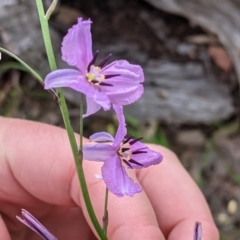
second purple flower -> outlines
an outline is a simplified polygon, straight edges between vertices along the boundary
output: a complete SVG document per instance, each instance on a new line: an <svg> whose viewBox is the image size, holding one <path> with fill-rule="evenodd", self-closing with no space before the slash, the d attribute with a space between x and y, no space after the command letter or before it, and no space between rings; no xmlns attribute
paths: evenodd
<svg viewBox="0 0 240 240"><path fill-rule="evenodd" d="M51 72L46 77L44 82L46 90L61 87L69 87L86 95L87 111L84 117L88 116L98 111L101 107L105 110L110 110L111 104L122 105L120 106L131 104L140 98L143 92L143 85L144 77L142 69L140 66L131 64L125 60L114 61L108 65L105 64L109 60L110 55L97 64L95 64L97 58L98 52L93 56L92 49L92 41L90 29L92 21L88 20L84 21L79 17L78 23L69 30L62 43L62 59L68 63L69 65L77 67L78 70L72 69L62 69Z"/></svg>
<svg viewBox="0 0 240 240"><path fill-rule="evenodd" d="M135 139L132 137L126 137L127 132L124 119L122 107L120 106L112 105L118 117L119 125L115 138L114 138L109 134L105 132L95 133L90 137L90 141L94 141L98 143L88 144L83 146L83 158L86 160L103 162L102 171L102 177L109 191L119 197L123 197L125 195L132 196L137 193L141 192L140 186L136 183L128 176L126 171L124 165L128 168L134 169L138 169L145 168L149 166L159 164L163 160L163 156L159 153L152 150L140 142L141 139ZM111 145L105 142L112 142Z"/></svg>

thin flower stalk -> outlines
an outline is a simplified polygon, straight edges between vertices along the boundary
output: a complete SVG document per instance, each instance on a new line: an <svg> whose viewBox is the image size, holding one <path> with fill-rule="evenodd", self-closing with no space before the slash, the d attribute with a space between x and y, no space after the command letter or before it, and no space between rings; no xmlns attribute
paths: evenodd
<svg viewBox="0 0 240 240"><path fill-rule="evenodd" d="M107 188L106 189L105 194L104 209L103 224L103 230L106 235L107 233L107 229L109 220L108 215L108 198L109 192Z"/></svg>
<svg viewBox="0 0 240 240"><path fill-rule="evenodd" d="M68 111L65 99L62 91L59 87L56 91L58 98L59 105L62 115L67 132L69 139L73 155L78 176L81 187L82 193L87 210L92 223L98 235L101 240L107 240L107 236L104 233L97 219L93 209L88 191L84 174L83 169L81 165L82 159L81 160L82 154L79 154L79 151L71 125ZM53 51L50 35L48 21L45 17L45 14L43 6L42 0L36 0L36 3L42 30L44 42L45 46L50 67L51 70L53 71L57 69L57 67Z"/></svg>

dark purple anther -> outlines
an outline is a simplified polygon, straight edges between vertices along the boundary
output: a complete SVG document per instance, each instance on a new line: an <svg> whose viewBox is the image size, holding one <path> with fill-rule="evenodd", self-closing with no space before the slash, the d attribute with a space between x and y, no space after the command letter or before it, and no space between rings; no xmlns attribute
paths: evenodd
<svg viewBox="0 0 240 240"><path fill-rule="evenodd" d="M130 163L126 160L123 160L123 161L129 168L133 169L133 168Z"/></svg>
<svg viewBox="0 0 240 240"><path fill-rule="evenodd" d="M110 58L111 58L112 54L110 54L102 60L98 65L98 67L102 68L107 62Z"/></svg>
<svg viewBox="0 0 240 240"><path fill-rule="evenodd" d="M138 154L147 153L147 151L137 150L131 153L134 154Z"/></svg>
<svg viewBox="0 0 240 240"><path fill-rule="evenodd" d="M113 84L102 82L100 83L99 84L99 85L104 86L113 86Z"/></svg>
<svg viewBox="0 0 240 240"><path fill-rule="evenodd" d="M92 79L91 83L95 84L100 82L97 80L93 80Z"/></svg>
<svg viewBox="0 0 240 240"><path fill-rule="evenodd" d="M124 144L128 142L132 139L133 139L133 136L129 136L131 137L127 137L123 142L123 144Z"/></svg>
<svg viewBox="0 0 240 240"><path fill-rule="evenodd" d="M107 74L109 75L105 75L105 79L114 78L112 77L122 76L119 74Z"/></svg>
<svg viewBox="0 0 240 240"><path fill-rule="evenodd" d="M142 166L144 165L132 159L130 159L129 162L132 163L136 164L137 165Z"/></svg>
<svg viewBox="0 0 240 240"><path fill-rule="evenodd" d="M92 64L93 66L96 61L97 57L99 53L99 51L97 50L93 57L93 58L89 64L88 65L87 70L89 73L90 70L90 66L91 68Z"/></svg>
<svg viewBox="0 0 240 240"><path fill-rule="evenodd" d="M129 142L130 145L132 145L137 142L143 139L143 137L139 137L141 138L134 139L130 141Z"/></svg>
<svg viewBox="0 0 240 240"><path fill-rule="evenodd" d="M130 148L122 148L121 147L122 153L126 151L130 150Z"/></svg>

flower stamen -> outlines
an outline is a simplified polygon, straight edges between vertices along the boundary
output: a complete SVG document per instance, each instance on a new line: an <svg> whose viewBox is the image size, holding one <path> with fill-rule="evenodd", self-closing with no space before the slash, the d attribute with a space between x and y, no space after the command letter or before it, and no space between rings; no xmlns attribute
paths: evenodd
<svg viewBox="0 0 240 240"><path fill-rule="evenodd" d="M138 154L147 153L147 151L144 151L140 149L137 150L132 152L133 156L134 154Z"/></svg>
<svg viewBox="0 0 240 240"><path fill-rule="evenodd" d="M112 77L122 76L119 74L108 74L110 75L105 75L105 79L114 78Z"/></svg>
<svg viewBox="0 0 240 240"><path fill-rule="evenodd" d="M104 86L113 86L113 84L102 82L100 82L99 85Z"/></svg>
<svg viewBox="0 0 240 240"><path fill-rule="evenodd" d="M139 137L141 138L133 139L130 141L129 142L130 145L132 145L137 142L142 140L143 138L144 137Z"/></svg>
<svg viewBox="0 0 240 240"><path fill-rule="evenodd" d="M129 162L132 163L136 164L137 165L142 166L144 165L132 159L130 159Z"/></svg>
<svg viewBox="0 0 240 240"><path fill-rule="evenodd" d="M107 78L116 77L114 76L119 76L118 74L106 75L106 76L103 74L101 72L102 69L98 66L91 65L89 70L90 71L86 73L86 77L89 83L94 84L92 85L109 86L113 86L113 85L109 83L103 82L106 78L107 75Z"/></svg>
<svg viewBox="0 0 240 240"><path fill-rule="evenodd" d="M121 150L123 154L126 150L127 151L131 149L130 148L122 148Z"/></svg>
<svg viewBox="0 0 240 240"><path fill-rule="evenodd" d="M102 68L107 62L110 58L111 58L112 54L110 54L102 60L98 65L98 67Z"/></svg>
<svg viewBox="0 0 240 240"><path fill-rule="evenodd" d="M97 57L99 53L99 51L97 50L93 57L93 58L89 64L88 63L87 72L91 71L90 70L90 66L91 68L92 64L93 66L96 61Z"/></svg>
<svg viewBox="0 0 240 240"><path fill-rule="evenodd" d="M101 75L101 70L103 70L99 67L97 67L93 65L91 65L90 68L89 72L86 73L86 77L89 83L91 83L95 85L99 85L104 81L105 77L102 73Z"/></svg>
<svg viewBox="0 0 240 240"><path fill-rule="evenodd" d="M146 148L142 148L132 151L131 149L131 145L132 145L141 139L143 138L141 138L135 139L134 140L132 136L124 140L120 145L120 147L117 152L120 158L128 167L133 168L132 164L130 163L135 164L139 166L143 166L142 164L131 158L133 154L147 153L147 151L142 151Z"/></svg>
<svg viewBox="0 0 240 240"><path fill-rule="evenodd" d="M127 138L123 141L123 145L124 144L128 142L132 139L133 139L133 136L131 136Z"/></svg>
<svg viewBox="0 0 240 240"><path fill-rule="evenodd" d="M96 52L92 59L87 68L86 79L87 77L88 82L94 85L107 86L113 86L113 84L102 82L106 79L112 78L115 77L120 76L120 74L111 74L105 75L101 73L102 69L102 68L107 62L110 58L112 54L110 54L99 63L98 66L96 66L94 65L96 61L99 51L96 51Z"/></svg>
<svg viewBox="0 0 240 240"><path fill-rule="evenodd" d="M130 168L133 169L133 168L129 162L125 160L122 161Z"/></svg>

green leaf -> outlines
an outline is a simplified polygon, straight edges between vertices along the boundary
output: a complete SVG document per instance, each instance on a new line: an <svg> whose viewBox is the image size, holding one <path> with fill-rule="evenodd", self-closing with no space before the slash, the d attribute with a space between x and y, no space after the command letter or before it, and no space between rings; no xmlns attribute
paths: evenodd
<svg viewBox="0 0 240 240"><path fill-rule="evenodd" d="M41 76L27 64L22 60L14 54L9 51L5 49L0 47L0 52L2 52L10 56L16 60L25 68L27 72L31 73L41 84L43 84L43 80ZM20 70L22 70L21 68Z"/></svg>

